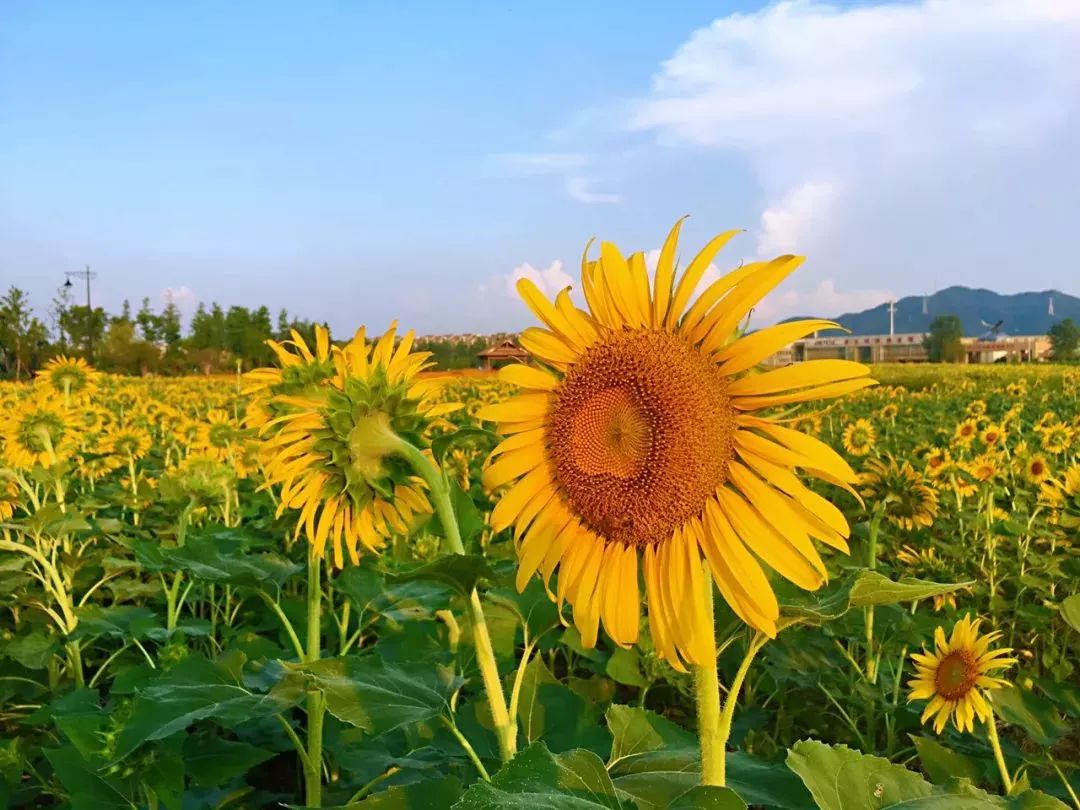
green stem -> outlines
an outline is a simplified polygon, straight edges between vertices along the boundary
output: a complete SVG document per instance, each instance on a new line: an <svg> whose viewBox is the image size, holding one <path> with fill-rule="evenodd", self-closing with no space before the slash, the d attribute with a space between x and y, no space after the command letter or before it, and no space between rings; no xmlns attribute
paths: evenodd
<svg viewBox="0 0 1080 810"><path fill-rule="evenodd" d="M289 637L297 656L297 661L306 661L307 657L304 646L302 645L293 625L278 603L259 588L256 592L276 614L281 621Z"/></svg>
<svg viewBox="0 0 1080 810"><path fill-rule="evenodd" d="M473 763L482 779L485 781L490 781L490 775L477 754L473 747L451 719L444 717L442 719L444 724L455 737L462 746Z"/></svg>
<svg viewBox="0 0 1080 810"><path fill-rule="evenodd" d="M69 666L76 688L82 688L85 684L85 679L79 640L68 641L66 645L68 656Z"/></svg>
<svg viewBox="0 0 1080 810"><path fill-rule="evenodd" d="M747 650L730 686L723 707L718 733L718 741L721 751L725 751L727 742L730 736L734 714L740 692L753 660L768 640L768 636L756 631L749 642Z"/></svg>
<svg viewBox="0 0 1080 810"><path fill-rule="evenodd" d="M1051 766L1058 776L1069 795L1075 807L1080 810L1080 799L1063 772L1056 762L1051 761Z"/></svg>
<svg viewBox="0 0 1080 810"><path fill-rule="evenodd" d="M994 755L1003 783L1005 795L1010 794L1014 785L1004 758L999 739L996 726L996 718L991 707L991 713L986 722L987 732L988 739L991 745Z"/></svg>
<svg viewBox="0 0 1080 810"><path fill-rule="evenodd" d="M721 738L721 711L720 690L715 653L715 641L712 641L713 655L710 660L694 668L694 679L701 761L701 784L711 786L724 786L726 782L726 738ZM711 640L715 639L712 571L705 567L705 599L706 635Z"/></svg>
<svg viewBox="0 0 1080 810"><path fill-rule="evenodd" d="M499 745L502 761L507 762L517 753L517 733L516 724L508 712L506 699L494 654L489 631L478 592L474 588L469 599L469 609L477 658ZM464 555L465 551L451 498L449 484L444 474L414 446L399 438L396 449L411 465L420 477L428 484L430 497L444 531L449 549L453 553Z"/></svg>
<svg viewBox="0 0 1080 810"><path fill-rule="evenodd" d="M325 713L325 697L319 688L311 688L307 697L307 757L302 762L305 780L305 793L306 807L322 807L322 766L323 724ZM321 656L321 619L322 597L321 574L322 561L316 555L309 544L308 561L307 627L307 647L303 662L310 664L318 662Z"/></svg>

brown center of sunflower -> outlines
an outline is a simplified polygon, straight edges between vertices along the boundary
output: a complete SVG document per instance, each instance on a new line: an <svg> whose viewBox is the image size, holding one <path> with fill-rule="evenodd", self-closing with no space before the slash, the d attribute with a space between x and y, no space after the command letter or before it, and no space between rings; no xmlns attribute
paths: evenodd
<svg viewBox="0 0 1080 810"><path fill-rule="evenodd" d="M732 449L735 413L725 392L728 382L713 363L678 335L651 331L624 331L594 345L569 369L560 387L545 431L556 480L571 510L584 524L607 540L640 546L661 542L688 519L700 514L707 499L724 483Z"/></svg>
<svg viewBox="0 0 1080 810"><path fill-rule="evenodd" d="M937 667L934 678L936 692L943 698L947 700L959 700L969 693L976 683L979 673L974 657L968 650L954 650L943 657Z"/></svg>
<svg viewBox="0 0 1080 810"><path fill-rule="evenodd" d="M1038 460L1035 460L1031 462L1030 471L1033 476L1042 476L1045 471L1045 467L1042 461Z"/></svg>

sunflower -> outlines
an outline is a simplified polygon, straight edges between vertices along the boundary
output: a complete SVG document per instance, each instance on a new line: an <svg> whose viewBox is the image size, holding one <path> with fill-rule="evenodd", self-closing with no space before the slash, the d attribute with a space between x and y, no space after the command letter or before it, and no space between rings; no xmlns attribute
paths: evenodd
<svg viewBox="0 0 1080 810"><path fill-rule="evenodd" d="M19 506L19 491L15 481L9 478L0 477L0 522L9 520Z"/></svg>
<svg viewBox="0 0 1080 810"><path fill-rule="evenodd" d="M999 466L998 459L991 454L982 454L967 464L967 469L974 478L984 483L992 481L996 478L999 472Z"/></svg>
<svg viewBox="0 0 1080 810"><path fill-rule="evenodd" d="M882 407L880 414L882 418L887 421L895 420L898 414L899 410L898 406L893 403L888 403Z"/></svg>
<svg viewBox="0 0 1080 810"><path fill-rule="evenodd" d="M152 442L150 435L144 428L130 423L113 425L106 433L104 437L104 447L108 452L125 459L138 460L144 457L151 448Z"/></svg>
<svg viewBox="0 0 1080 810"><path fill-rule="evenodd" d="M1070 449L1074 436L1073 431L1069 426L1062 423L1054 423L1046 426L1042 432L1042 449L1049 453L1056 455L1064 453Z"/></svg>
<svg viewBox="0 0 1080 810"><path fill-rule="evenodd" d="M880 506L887 522L897 527L908 531L921 527L925 528L931 526L938 512L938 499L936 491L926 484L909 462L899 463L889 454L885 459L872 459L866 462L860 481L863 496Z"/></svg>
<svg viewBox="0 0 1080 810"><path fill-rule="evenodd" d="M205 419L199 426L199 445L201 454L219 461L227 461L231 459L233 447L242 441L243 435L240 426L236 424L228 412L223 409L216 408L210 410Z"/></svg>
<svg viewBox="0 0 1080 810"><path fill-rule="evenodd" d="M324 326L314 325L315 345L313 352L302 337L296 330L291 330L291 340L282 341L266 340L267 344L276 356L279 366L257 368L244 375L245 385L241 393L255 395L255 399L248 407L245 421L249 427L260 428L276 415L271 411L270 396L301 392L313 386L324 384L335 375L335 367L331 354L332 348L328 331Z"/></svg>
<svg viewBox="0 0 1080 810"><path fill-rule="evenodd" d="M1050 467L1045 457L1039 454L1033 454L1023 458L1021 465L1021 470L1022 474L1027 481L1034 484L1040 484L1045 481L1050 477L1051 473Z"/></svg>
<svg viewBox="0 0 1080 810"><path fill-rule="evenodd" d="M872 423L865 419L860 418L846 427L842 435L842 444L845 451L851 456L866 456L874 446L876 438L876 433Z"/></svg>
<svg viewBox="0 0 1080 810"><path fill-rule="evenodd" d="M978 423L973 419L966 419L957 425L954 435L954 444L961 447L968 447L978 434Z"/></svg>
<svg viewBox="0 0 1080 810"><path fill-rule="evenodd" d="M990 423L980 432L980 438L987 447L992 448L999 445L1004 435L1002 429L997 425Z"/></svg>
<svg viewBox="0 0 1080 810"><path fill-rule="evenodd" d="M37 381L45 383L58 393L63 393L66 399L73 395L84 395L92 393L97 386L100 373L82 358L61 355L49 360L37 375Z"/></svg>
<svg viewBox="0 0 1080 810"><path fill-rule="evenodd" d="M551 302L526 278L517 282L520 295L547 328L527 328L519 340L541 366L514 365L501 370L502 378L523 388L513 399L481 409L480 417L497 423L507 437L494 451L483 481L490 490L513 483L494 507L491 525L498 532L514 524L519 558L517 585L521 590L538 569L547 583L558 567L556 599L570 603L585 646L595 645L601 620L608 635L621 646L636 642L639 631L639 567L643 569L651 634L660 655L674 667L713 662L714 642L707 632L704 560L721 593L740 619L769 635L776 635L779 607L761 562L804 589L815 590L826 580L826 569L810 537L846 552L849 529L841 511L798 481L794 467L841 486L857 480L847 463L824 443L757 413L767 408L839 396L874 384L865 365L837 359L806 362L751 375L746 373L790 341L835 324L817 320L778 325L740 337L737 329L757 302L803 261L794 255L745 265L709 285L694 301L694 292L715 255L735 232L716 237L692 260L677 282L674 262L681 221L673 228L661 251L652 289L643 253L625 258L613 244L602 242L598 261L583 258L582 287L589 311L574 306L566 289Z"/></svg>
<svg viewBox="0 0 1080 810"><path fill-rule="evenodd" d="M966 408L966 412L968 416L977 419L985 415L987 411L987 407L986 402L980 399L976 399L969 403Z"/></svg>
<svg viewBox="0 0 1080 810"><path fill-rule="evenodd" d="M70 448L71 428L68 411L41 394L24 400L14 412L0 424L0 436L3 440L4 456L10 466L23 470L31 470L37 463L48 469L68 457Z"/></svg>
<svg viewBox="0 0 1080 810"><path fill-rule="evenodd" d="M941 733L951 716L957 729L973 731L975 716L984 722L992 722L992 712L983 692L1008 685L1008 681L988 674L1015 664L1017 659L1008 657L1013 650L1007 648L991 649L991 645L1001 637L1000 631L979 636L980 619L973 621L967 615L955 624L950 638L946 639L944 629L939 626L935 633L935 653L914 653L912 658L916 668L916 677L909 682L909 701L929 700L921 719L924 723L933 717L935 733Z"/></svg>
<svg viewBox="0 0 1080 810"><path fill-rule="evenodd" d="M925 471L927 476L931 478L935 478L947 471L952 462L951 455L948 450L939 448L933 448L925 455Z"/></svg>
<svg viewBox="0 0 1080 810"><path fill-rule="evenodd" d="M419 446L423 432L434 417L458 408L456 403L436 404L430 399L434 385L415 378L428 364L429 353L411 353L413 333L407 333L395 350L395 329L393 325L372 348L367 342L362 328L347 346L325 350L335 372L328 378L288 361L282 371L283 393L276 393L267 401L268 412L280 414L263 425L267 485L281 485L278 516L288 509L299 510L295 534L305 533L316 556L323 557L327 542L332 542L334 565L343 567L346 550L352 563L359 563L359 547L377 551L393 533L406 534L416 514L431 512L423 487L406 461L395 454L401 438ZM306 363L317 363L328 343L324 330L315 356L297 335L293 346ZM287 378L293 372L304 372L303 388L291 394L300 382ZM270 379L272 375L258 374L256 380Z"/></svg>
<svg viewBox="0 0 1080 810"><path fill-rule="evenodd" d="M1021 398L1025 396L1027 392L1027 383L1024 379L1016 382L1008 384L1006 387L1006 392L1009 397L1014 398Z"/></svg>

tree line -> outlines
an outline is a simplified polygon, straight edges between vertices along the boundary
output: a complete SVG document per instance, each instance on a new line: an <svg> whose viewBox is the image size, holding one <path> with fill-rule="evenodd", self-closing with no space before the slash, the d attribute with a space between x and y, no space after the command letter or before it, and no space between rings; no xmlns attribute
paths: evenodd
<svg viewBox="0 0 1080 810"><path fill-rule="evenodd" d="M145 297L136 313L125 299L119 313L110 313L100 306L91 308L71 302L70 290L62 286L43 317L36 314L26 292L13 286L0 299L0 379L26 379L51 358L60 354L82 356L101 370L127 374L166 374L213 373L248 369L272 362L272 351L266 344L267 339L287 339L294 329L310 343L314 341L314 322L292 317L283 308L274 319L266 306L255 308L199 304L185 332L179 307L170 299L157 311Z"/></svg>

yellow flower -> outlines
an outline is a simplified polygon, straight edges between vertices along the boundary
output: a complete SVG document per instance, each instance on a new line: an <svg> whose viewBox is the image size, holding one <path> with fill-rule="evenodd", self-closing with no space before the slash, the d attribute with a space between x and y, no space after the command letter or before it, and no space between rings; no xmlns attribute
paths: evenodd
<svg viewBox="0 0 1080 810"><path fill-rule="evenodd" d="M243 439L243 435L239 426L233 420L229 413L222 409L212 409L206 416L205 420L199 427L199 443L202 454L219 461L228 461L232 456L232 447Z"/></svg>
<svg viewBox="0 0 1080 810"><path fill-rule="evenodd" d="M853 423L847 426L842 435L842 444L846 452L853 456L866 456L874 446L876 438L876 433L872 423L865 419L858 419Z"/></svg>
<svg viewBox="0 0 1080 810"><path fill-rule="evenodd" d="M413 334L408 332L395 350L395 327L391 326L374 347L368 345L362 328L344 348L334 347L328 355L335 373L298 393L278 393L269 400L270 410L282 414L264 424L267 483L281 486L279 516L287 509L299 510L296 533L305 532L316 556L323 557L327 543L332 544L334 565L343 566L346 552L354 564L359 562L359 546L374 552L394 533L406 534L415 514L431 512L420 481L414 477L408 463L394 454L401 438L419 446L422 433L432 418L455 409L457 404L434 404L429 397L436 386L415 378L428 364L429 353L411 353ZM294 362L282 372L299 367Z"/></svg>
<svg viewBox="0 0 1080 810"><path fill-rule="evenodd" d="M507 437L494 451L483 481L492 490L514 482L492 511L492 526L498 532L514 523L519 555L518 589L540 570L546 583L558 567L556 598L570 602L584 645L594 646L601 620L608 635L621 646L636 642L639 629L639 566L643 569L651 633L659 655L673 665L713 663L714 641L707 634L705 561L718 589L740 619L773 636L780 609L761 562L804 589L815 590L826 580L826 568L810 538L846 552L849 529L841 511L798 481L791 468L798 466L833 483L854 482L855 474L841 457L817 440L756 413L767 408L840 396L873 384L864 365L839 359L806 362L756 374L747 373L779 348L818 329L831 328L827 321L804 321L773 326L741 338L737 330L755 304L803 261L796 256L745 265L709 285L695 301L694 292L712 260L734 232L715 237L676 281L675 260L680 221L662 247L652 289L642 252L625 258L614 244L601 243L599 261L583 259L582 287L589 311L575 307L565 289L550 302L528 279L517 282L521 296L547 328L527 328L519 341L542 366L511 365L500 373L523 390L508 401L481 409L480 418L496 422Z"/></svg>
<svg viewBox="0 0 1080 810"><path fill-rule="evenodd" d="M133 460L139 460L149 452L152 442L150 435L145 429L131 424L118 424L111 427L104 436L104 444L108 452L120 456L126 461L129 457Z"/></svg>
<svg viewBox="0 0 1080 810"><path fill-rule="evenodd" d="M1039 484L1048 479L1051 475L1050 467L1045 457L1039 454L1034 454L1022 459L1022 473L1025 479L1031 483L1035 484Z"/></svg>
<svg viewBox="0 0 1080 810"><path fill-rule="evenodd" d="M925 528L931 526L938 512L938 497L934 489L926 484L908 461L900 465L891 455L883 459L872 459L866 462L860 481L862 494L882 509L887 522L908 531L921 527Z"/></svg>
<svg viewBox="0 0 1080 810"><path fill-rule="evenodd" d="M999 471L998 461L992 454L983 454L976 458L967 465L967 469L973 477L982 482L989 482L994 480L997 476Z"/></svg>
<svg viewBox="0 0 1080 810"><path fill-rule="evenodd" d="M954 444L963 447L969 446L978 433L978 423L973 419L966 419L957 425L954 435Z"/></svg>
<svg viewBox="0 0 1080 810"><path fill-rule="evenodd" d="M1066 452L1071 446L1074 436L1073 430L1067 425L1060 423L1046 425L1042 432L1042 450L1057 455Z"/></svg>
<svg viewBox="0 0 1080 810"><path fill-rule="evenodd" d="M37 464L48 469L69 456L71 432L67 412L44 395L37 395L24 400L13 414L0 422L0 433L4 456L9 464L17 469L30 470Z"/></svg>
<svg viewBox="0 0 1080 810"><path fill-rule="evenodd" d="M46 383L55 391L66 396L91 394L96 387L101 374L81 358L60 355L50 360L40 371L37 376L37 381Z"/></svg>
<svg viewBox="0 0 1080 810"><path fill-rule="evenodd" d="M999 445L1004 435L1002 429L993 423L989 423L983 430L980 435L982 442L991 448Z"/></svg>
<svg viewBox="0 0 1080 810"><path fill-rule="evenodd" d="M982 619L973 621L966 616L955 624L950 638L946 639L944 629L939 626L935 633L935 653L916 653L912 656L916 669L916 677L909 682L909 701L929 700L920 720L924 723L933 717L935 733L941 733L951 716L958 731L973 731L975 716L984 722L991 722L992 714L984 693L989 690L1008 685L1008 681L988 674L1015 664L1017 659L1008 657L1013 650L1007 648L991 649L991 645L1001 637L1001 633L994 632L980 636L978 632Z"/></svg>
<svg viewBox="0 0 1080 810"><path fill-rule="evenodd" d="M985 414L987 410L987 406L984 400L978 399L969 403L966 409L968 416L977 419Z"/></svg>
<svg viewBox="0 0 1080 810"><path fill-rule="evenodd" d="M890 403L883 406L880 412L882 419L889 421L895 420L898 414L899 409L897 405Z"/></svg>

